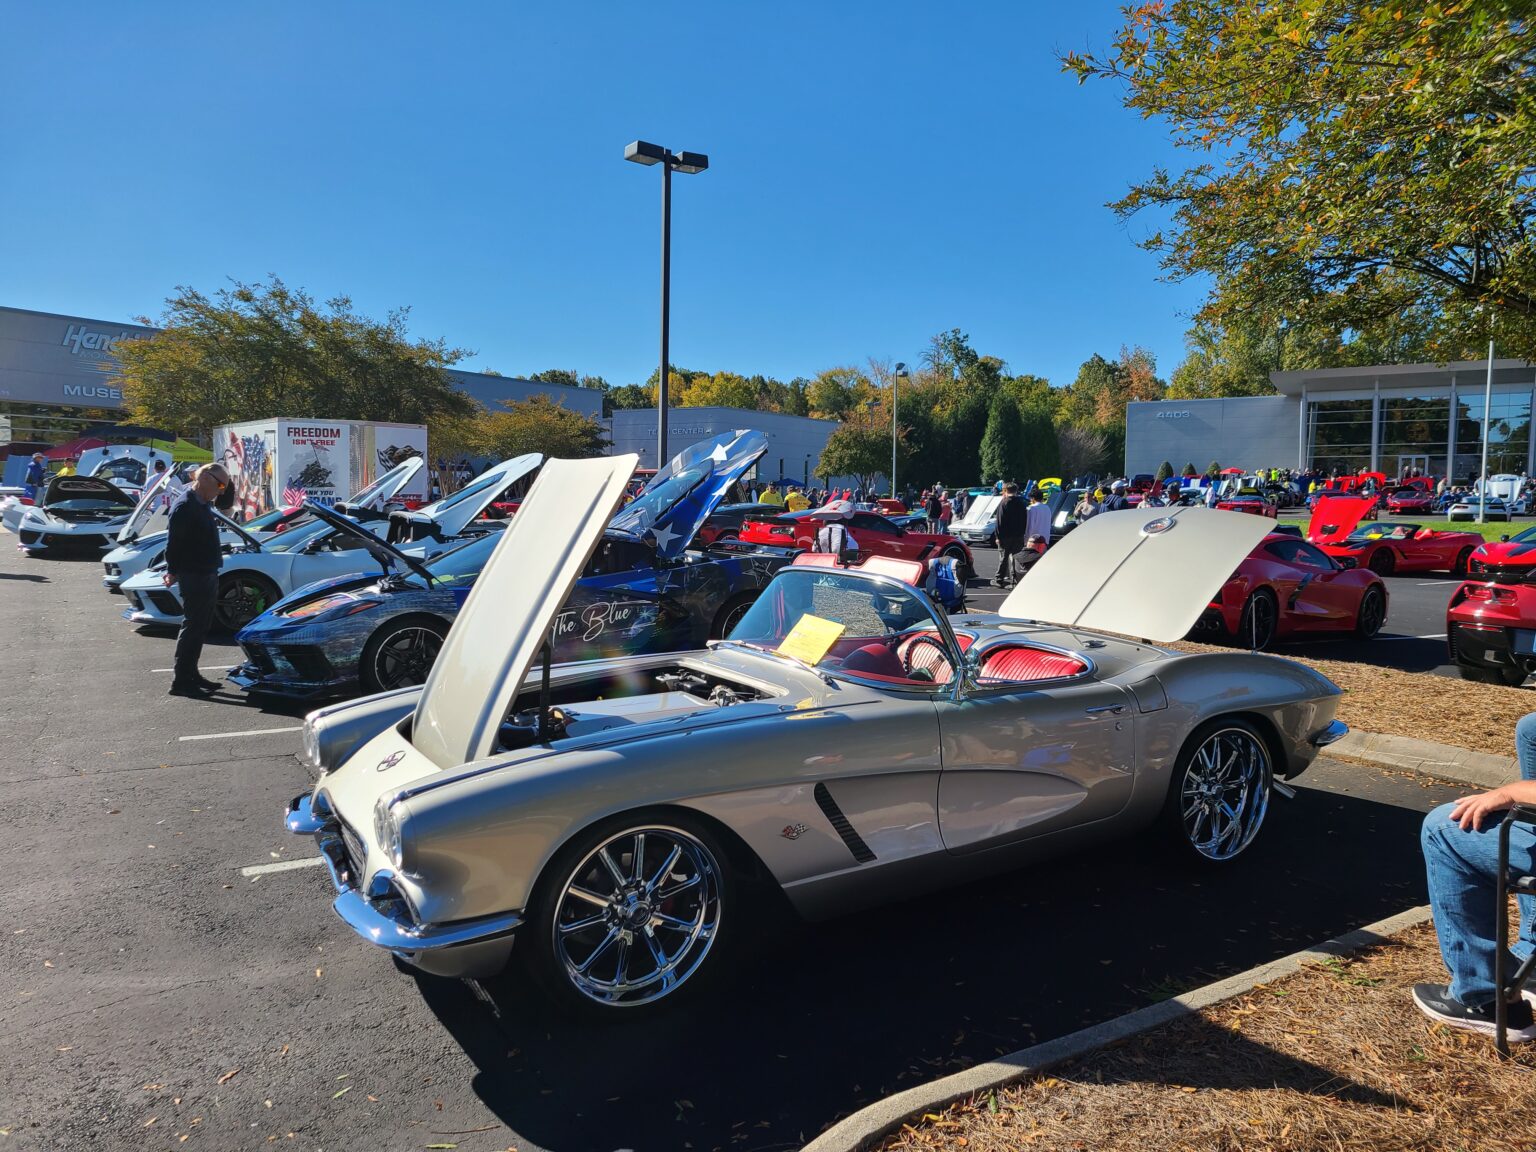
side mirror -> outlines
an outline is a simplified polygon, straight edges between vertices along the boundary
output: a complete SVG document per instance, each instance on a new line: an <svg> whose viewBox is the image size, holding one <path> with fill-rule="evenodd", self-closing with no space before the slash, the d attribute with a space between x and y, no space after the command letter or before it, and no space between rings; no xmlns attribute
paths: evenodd
<svg viewBox="0 0 1536 1152"><path fill-rule="evenodd" d="M1502 534L1499 538L1501 542L1505 542L1509 541L1511 537L1507 534Z"/></svg>
<svg viewBox="0 0 1536 1152"><path fill-rule="evenodd" d="M966 653L964 659L964 675L967 680L975 682L979 677L982 665L980 654L972 650Z"/></svg>

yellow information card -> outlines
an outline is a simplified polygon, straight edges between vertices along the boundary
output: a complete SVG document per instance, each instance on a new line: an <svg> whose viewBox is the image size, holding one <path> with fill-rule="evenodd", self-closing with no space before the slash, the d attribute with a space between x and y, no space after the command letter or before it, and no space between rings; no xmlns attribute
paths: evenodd
<svg viewBox="0 0 1536 1152"><path fill-rule="evenodd" d="M816 665L847 628L844 624L809 614L802 616L776 650L777 654L800 660L809 665Z"/></svg>

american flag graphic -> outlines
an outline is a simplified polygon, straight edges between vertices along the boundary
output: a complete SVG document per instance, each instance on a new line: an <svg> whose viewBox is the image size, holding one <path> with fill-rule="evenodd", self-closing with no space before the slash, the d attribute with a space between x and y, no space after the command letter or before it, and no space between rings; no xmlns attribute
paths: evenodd
<svg viewBox="0 0 1536 1152"><path fill-rule="evenodd" d="M282 502L285 507L295 507L303 503L306 498L306 492L302 487L294 486L289 486L282 489Z"/></svg>

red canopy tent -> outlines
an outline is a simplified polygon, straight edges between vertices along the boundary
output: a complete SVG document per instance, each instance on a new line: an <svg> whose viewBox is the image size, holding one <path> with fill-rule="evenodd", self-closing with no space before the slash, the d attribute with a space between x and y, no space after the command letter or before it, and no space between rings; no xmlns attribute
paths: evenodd
<svg viewBox="0 0 1536 1152"><path fill-rule="evenodd" d="M81 457L86 451L97 449L107 446L107 441L95 436L87 436L61 444L49 449L45 453L45 457L50 460L64 460Z"/></svg>

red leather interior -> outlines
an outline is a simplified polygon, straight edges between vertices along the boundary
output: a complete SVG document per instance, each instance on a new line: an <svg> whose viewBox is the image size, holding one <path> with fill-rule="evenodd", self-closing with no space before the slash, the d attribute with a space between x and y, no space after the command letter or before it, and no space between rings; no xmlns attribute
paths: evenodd
<svg viewBox="0 0 1536 1152"><path fill-rule="evenodd" d="M1074 676L1086 670L1086 664L1076 657L1025 646L1007 646L989 651L978 676L983 680L1026 682Z"/></svg>
<svg viewBox="0 0 1536 1152"><path fill-rule="evenodd" d="M921 584L925 575L924 565L919 561L877 555L866 558L859 566L863 570L890 576L916 587Z"/></svg>
<svg viewBox="0 0 1536 1152"><path fill-rule="evenodd" d="M871 643L858 648L847 656L842 666L845 671L904 680L909 679L901 660L889 645L881 643Z"/></svg>
<svg viewBox="0 0 1536 1152"><path fill-rule="evenodd" d="M839 557L831 553L820 553L808 552L796 555L792 561L790 566L819 567L831 568L839 566Z"/></svg>

